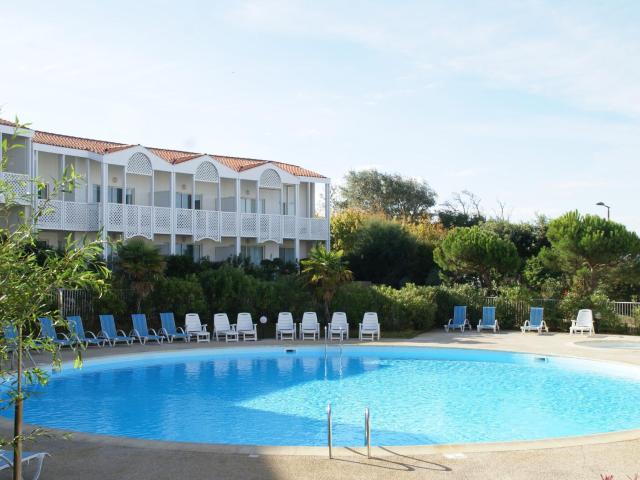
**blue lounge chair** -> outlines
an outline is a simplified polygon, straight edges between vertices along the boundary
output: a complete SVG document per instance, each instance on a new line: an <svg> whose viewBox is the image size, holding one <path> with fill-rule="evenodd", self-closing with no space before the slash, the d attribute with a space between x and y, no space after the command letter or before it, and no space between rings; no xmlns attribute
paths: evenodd
<svg viewBox="0 0 640 480"><path fill-rule="evenodd" d="M466 306L454 306L454 314L453 319L449 320L448 324L444 325L445 331L448 332L453 329L460 329L461 332L464 332L465 328L467 327L471 328L466 316Z"/></svg>
<svg viewBox="0 0 640 480"><path fill-rule="evenodd" d="M66 318L69 323L69 330L71 334L71 338L82 344L86 347L90 345L95 345L102 347L106 344L106 339L97 337L93 332L84 330L83 322L80 316L71 316Z"/></svg>
<svg viewBox="0 0 640 480"><path fill-rule="evenodd" d="M163 312L165 313L160 313L160 317L162 326L159 333L167 339L168 343L172 343L176 339L181 339L186 342L190 342L190 334L185 333L184 329L180 327L176 327L175 323L174 314L171 312Z"/></svg>
<svg viewBox="0 0 640 480"><path fill-rule="evenodd" d="M42 470L44 458L49 455L48 453L42 452L34 452L22 451L22 463L28 464L33 460L37 460L36 470L30 480L38 480ZM13 451L4 450L0 450L0 471L9 469L13 469L14 464L13 461L14 460Z"/></svg>
<svg viewBox="0 0 640 480"><path fill-rule="evenodd" d="M41 325L40 338L48 340L60 347L69 346L69 347L73 346L75 342L66 335L62 333L57 333L51 319L47 317L40 317L39 320Z"/></svg>
<svg viewBox="0 0 640 480"><path fill-rule="evenodd" d="M139 340L138 341L142 344L146 344L146 342L150 340L155 340L160 344L164 341L164 337L160 335L153 329L148 328L145 314L132 314L131 317L132 317L133 329L129 335Z"/></svg>
<svg viewBox="0 0 640 480"><path fill-rule="evenodd" d="M492 306L484 306L482 316L477 326L477 331L479 332L484 329L494 330L492 331L495 333L500 331L499 324L496 318L496 307Z"/></svg>
<svg viewBox="0 0 640 480"><path fill-rule="evenodd" d="M98 337L104 338L109 345L113 347L117 342L123 342L129 345L133 345L134 338L128 335L122 330L116 329L115 321L113 315L109 314L102 314L99 315L101 327L101 331L98 333Z"/></svg>
<svg viewBox="0 0 640 480"><path fill-rule="evenodd" d="M530 307L530 318L526 320L524 324L521 328L522 333L529 331L536 331L541 335L543 328L548 334L548 328L543 318L543 313L544 309L541 307Z"/></svg>

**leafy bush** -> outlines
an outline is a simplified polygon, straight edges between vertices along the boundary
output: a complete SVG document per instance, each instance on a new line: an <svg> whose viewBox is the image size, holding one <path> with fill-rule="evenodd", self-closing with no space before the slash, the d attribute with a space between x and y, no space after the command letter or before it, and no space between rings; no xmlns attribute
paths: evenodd
<svg viewBox="0 0 640 480"><path fill-rule="evenodd" d="M209 317L209 309L207 304L199 280L193 275L186 278L167 277L158 281L156 285L153 293L150 297L149 308L157 318L161 312L174 312L177 321L181 321L187 313L199 313L203 321Z"/></svg>

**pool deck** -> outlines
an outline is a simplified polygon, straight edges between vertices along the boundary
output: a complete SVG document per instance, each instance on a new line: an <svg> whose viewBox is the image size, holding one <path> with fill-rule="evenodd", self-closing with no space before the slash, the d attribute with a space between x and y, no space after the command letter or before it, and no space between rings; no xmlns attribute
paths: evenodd
<svg viewBox="0 0 640 480"><path fill-rule="evenodd" d="M640 430L606 435L542 441L478 445L374 448L372 459L368 459L362 449L334 449L334 460L327 459L326 449L244 448L158 442L78 434L69 439L43 438L27 448L48 451L52 456L46 459L41 479L194 479L386 479L392 478L469 479L599 479L602 473L614 474L616 479L624 479L640 472ZM409 340L384 340L376 344L501 350L578 357L640 365L640 338L614 335L580 336L556 333L539 335L510 332L499 334L467 332L455 333L432 332ZM95 358L108 355L157 351L228 347L233 345L213 342L209 344L187 343L94 349L85 352L85 358ZM603 340L620 344L624 349L589 347L589 343ZM260 341L257 346L280 345L284 342ZM0 424L3 434L8 430L9 423L5 419ZM637 342L638 349L629 348L629 342ZM10 478L6 472L0 472L0 479ZM249 341L242 346L256 345Z"/></svg>

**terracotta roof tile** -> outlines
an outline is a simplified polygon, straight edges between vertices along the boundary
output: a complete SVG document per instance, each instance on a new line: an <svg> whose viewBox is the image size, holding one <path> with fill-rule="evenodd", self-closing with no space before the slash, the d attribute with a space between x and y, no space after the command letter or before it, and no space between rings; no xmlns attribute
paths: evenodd
<svg viewBox="0 0 640 480"><path fill-rule="evenodd" d="M92 152L98 154L107 154L133 147L136 145L57 134L48 132L36 131L33 138L34 143L44 144ZM293 175L320 178L326 178L313 171L294 165L275 161L238 157L211 155L216 159L233 170L240 172L266 164L272 164ZM146 147L153 153L171 164L178 164L206 155L201 153L166 149L151 147ZM0 125L16 126L13 122L0 119Z"/></svg>
<svg viewBox="0 0 640 480"><path fill-rule="evenodd" d="M16 125L15 122L13 122L6 120L0 118L0 125L8 126L13 127L17 126Z"/></svg>

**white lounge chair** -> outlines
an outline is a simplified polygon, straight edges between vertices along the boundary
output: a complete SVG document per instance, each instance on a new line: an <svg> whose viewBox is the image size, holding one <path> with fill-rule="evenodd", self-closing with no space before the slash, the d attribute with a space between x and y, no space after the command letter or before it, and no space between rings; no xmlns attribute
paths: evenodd
<svg viewBox="0 0 640 480"><path fill-rule="evenodd" d="M590 335L595 334L594 330L593 315L592 310L588 309L581 309L578 313L576 320L572 320L572 324L570 328L570 335L578 332L582 335L586 331Z"/></svg>
<svg viewBox="0 0 640 480"><path fill-rule="evenodd" d="M521 328L522 333L529 331L536 331L541 335L543 328L548 334L548 328L543 318L543 313L544 309L541 307L530 307L530 318L526 320L524 324Z"/></svg>
<svg viewBox="0 0 640 480"><path fill-rule="evenodd" d="M38 480L42 470L44 458L50 454L43 452L33 452L23 451L22 456L21 463L29 464L33 460L37 460L36 470L30 480ZM0 450L0 471L8 469L13 469L13 460L14 458L13 451L4 450Z"/></svg>
<svg viewBox="0 0 640 480"><path fill-rule="evenodd" d="M210 342L210 332L207 331L207 325L202 323L198 313L187 313L185 317L185 333L190 337L195 337L197 342Z"/></svg>
<svg viewBox="0 0 640 480"><path fill-rule="evenodd" d="M299 326L299 338L304 341L306 339L310 336L312 340L320 339L320 326L315 312L304 312L302 320Z"/></svg>
<svg viewBox="0 0 640 480"><path fill-rule="evenodd" d="M289 312L279 312L278 319L276 325L276 339L285 340L285 338L292 340L296 340L296 329L293 318L292 314Z"/></svg>
<svg viewBox="0 0 640 480"><path fill-rule="evenodd" d="M349 327L346 314L345 312L334 312L331 321L328 326L329 340L333 341L334 337L336 337L341 340L345 339L349 339Z"/></svg>
<svg viewBox="0 0 640 480"><path fill-rule="evenodd" d="M226 342L233 341L238 341L238 333L236 330L236 324L230 324L228 317L226 313L218 313L214 315L214 334L216 341L219 341L221 335L224 335Z"/></svg>
<svg viewBox="0 0 640 480"><path fill-rule="evenodd" d="M373 341L380 338L380 326L376 312L365 312L363 317L363 321L359 325L359 339L364 341L364 337L369 337Z"/></svg>
<svg viewBox="0 0 640 480"><path fill-rule="evenodd" d="M496 318L496 306L484 306L482 316L477 326L477 331L481 333L481 330L486 329L493 330L494 334L500 331L499 324Z"/></svg>
<svg viewBox="0 0 640 480"><path fill-rule="evenodd" d="M257 324L253 323L250 313L243 312L238 314L237 318L237 322L236 329L239 336L241 336L243 341L250 340L257 341Z"/></svg>

